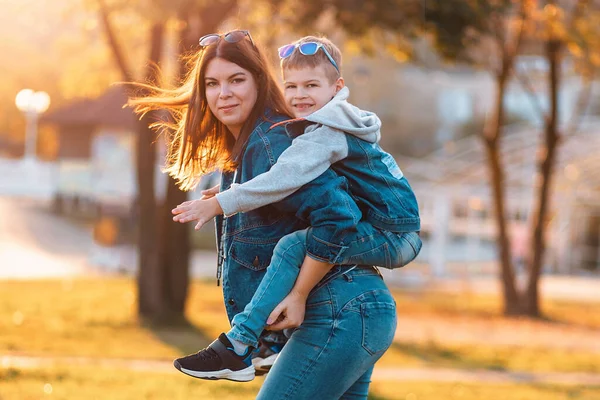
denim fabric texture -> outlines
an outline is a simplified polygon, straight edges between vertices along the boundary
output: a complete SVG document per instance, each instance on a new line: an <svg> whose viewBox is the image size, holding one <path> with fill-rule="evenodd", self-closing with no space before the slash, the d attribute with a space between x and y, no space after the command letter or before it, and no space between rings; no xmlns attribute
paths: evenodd
<svg viewBox="0 0 600 400"><path fill-rule="evenodd" d="M371 267L360 267L335 266L309 295L305 322L294 331L268 376L258 396L259 399L323 399L356 398L365 399L373 366L392 342L396 325L395 301L377 271ZM305 230L304 247L298 249L314 258L334 263L349 255L347 244L358 237L362 213L348 192L348 180L329 169L325 173L284 200L249 212L236 214L228 218L218 217L216 221L219 268L222 272L225 306L230 321L245 308L259 288L280 239L294 232ZM250 137L235 172L222 174L221 190L227 189L232 183L242 183L268 170L292 141L284 127L268 130L271 125L285 118L272 115L267 119L259 121Z"/></svg>
<svg viewBox="0 0 600 400"><path fill-rule="evenodd" d="M232 321L232 329L227 333L229 337L254 347L258 347L258 341L262 333L268 317L273 310L290 292L298 276L301 266L306 254L306 240L309 229L295 232L282 238L275 248L270 266L250 302L246 306L243 312L235 316ZM392 269L401 267L412 261L418 254L421 248L421 240L415 232L401 234L378 230L367 223L361 222L357 228L357 237L350 241L339 259L342 264L374 265Z"/></svg>
<svg viewBox="0 0 600 400"><path fill-rule="evenodd" d="M367 399L368 387L373 366L393 342L397 322L395 301L379 274L371 267L359 267L338 275L312 292L308 299L304 323L294 331L266 378L257 397L260 400L295 400L316 399L323 400L346 399Z"/></svg>
<svg viewBox="0 0 600 400"><path fill-rule="evenodd" d="M420 231L420 219L418 205L414 192L393 157L382 149L379 144L366 141L349 134L345 134L349 153L346 157L335 163L331 167L334 171L348 180L351 194L363 213L363 219L379 229L400 233ZM291 137L296 137L302 134L311 127L306 121L298 120L292 120L284 126Z"/></svg>
<svg viewBox="0 0 600 400"><path fill-rule="evenodd" d="M336 263L345 248L344 243L348 237L356 236L356 227L362 217L362 213L348 192L347 180L329 169L325 173L282 201L249 212L236 214L228 218L216 217L217 239L217 246L219 254L219 272L222 268L223 290L226 309L230 320L244 309L251 299L263 277L276 245L283 236L311 226L306 241L307 253L316 259ZM281 153L291 145L292 139L287 135L284 127L269 129L275 123L285 119L281 116L270 115L257 123L249 139L236 171L222 174L221 190L226 190L233 182L242 183L266 171L274 164Z"/></svg>

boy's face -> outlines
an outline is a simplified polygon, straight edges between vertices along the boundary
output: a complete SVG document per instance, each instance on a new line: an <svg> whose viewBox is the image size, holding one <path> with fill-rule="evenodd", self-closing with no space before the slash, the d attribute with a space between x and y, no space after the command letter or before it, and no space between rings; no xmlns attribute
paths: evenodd
<svg viewBox="0 0 600 400"><path fill-rule="evenodd" d="M304 117L316 111L321 108L331 100L339 90L343 88L344 84L343 78L338 78L336 82L330 83L326 75L324 67L321 65L314 67L307 67L295 69L284 69L283 73L284 81L284 94L286 102L296 118Z"/></svg>

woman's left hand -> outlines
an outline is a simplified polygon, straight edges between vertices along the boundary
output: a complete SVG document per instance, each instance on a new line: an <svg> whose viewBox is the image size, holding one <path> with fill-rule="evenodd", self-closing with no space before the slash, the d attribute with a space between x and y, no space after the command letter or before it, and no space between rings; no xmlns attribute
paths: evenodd
<svg viewBox="0 0 600 400"><path fill-rule="evenodd" d="M187 201L177 206L172 212L175 216L172 219L176 222L184 223L197 220L198 222L195 227L196 230L200 229L207 222L217 215L222 214L223 212L215 196L211 198L204 200L199 200Z"/></svg>
<svg viewBox="0 0 600 400"><path fill-rule="evenodd" d="M304 320L305 311L307 298L304 296L292 291L273 311L269 316L265 329L274 331L278 331L289 328L294 328L300 326Z"/></svg>

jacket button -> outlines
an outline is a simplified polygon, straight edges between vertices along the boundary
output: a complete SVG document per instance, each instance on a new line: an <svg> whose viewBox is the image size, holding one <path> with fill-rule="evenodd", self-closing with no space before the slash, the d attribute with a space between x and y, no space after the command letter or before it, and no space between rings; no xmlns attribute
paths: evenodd
<svg viewBox="0 0 600 400"><path fill-rule="evenodd" d="M235 302L233 298L231 298L228 300L228 304L232 306L235 305Z"/></svg>
<svg viewBox="0 0 600 400"><path fill-rule="evenodd" d="M259 260L258 256L256 256L253 262L253 266L256 267L260 266L259 265Z"/></svg>

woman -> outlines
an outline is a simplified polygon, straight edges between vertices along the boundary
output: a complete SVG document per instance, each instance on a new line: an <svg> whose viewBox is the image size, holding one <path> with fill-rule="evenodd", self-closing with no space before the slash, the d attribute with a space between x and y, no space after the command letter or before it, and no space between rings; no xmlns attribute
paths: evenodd
<svg viewBox="0 0 600 400"><path fill-rule="evenodd" d="M283 98L270 72L265 58L255 44L247 31L233 31L223 35L216 34L203 37L195 65L182 87L171 91L148 87L155 95L131 100L139 113L166 107L175 118L176 124L168 126L175 131L170 145L167 169L185 189L193 188L201 176L216 169L223 170L221 189L226 189L235 183L243 183L268 170L291 142L283 127L270 128L273 124L289 118ZM293 333L261 389L258 399L307 399L366 398L370 376L374 363L389 346L393 338L396 320L394 300L375 269L335 266L315 287L308 298L304 324ZM283 236L310 226L305 251L332 262L339 256L346 236L354 234L361 213L349 194L346 179L329 170L292 195L278 203L216 221L219 253L218 278L223 274L223 289L226 308L229 318L242 311L256 290L270 261L276 244Z"/></svg>

